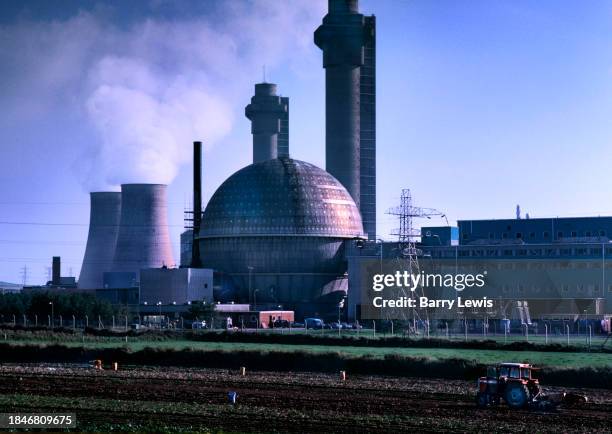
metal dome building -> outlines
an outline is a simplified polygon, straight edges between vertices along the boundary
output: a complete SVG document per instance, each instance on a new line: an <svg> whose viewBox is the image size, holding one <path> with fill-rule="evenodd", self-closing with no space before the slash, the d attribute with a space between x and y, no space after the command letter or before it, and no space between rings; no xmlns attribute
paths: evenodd
<svg viewBox="0 0 612 434"><path fill-rule="evenodd" d="M284 157L248 165L231 176L215 191L204 212L199 236L203 265L227 274L235 290L222 294L221 298L247 301L256 298L258 302L300 303L316 301L324 294L323 287L346 272L343 245L345 240L364 236L360 212L347 190L332 175L309 163Z"/></svg>

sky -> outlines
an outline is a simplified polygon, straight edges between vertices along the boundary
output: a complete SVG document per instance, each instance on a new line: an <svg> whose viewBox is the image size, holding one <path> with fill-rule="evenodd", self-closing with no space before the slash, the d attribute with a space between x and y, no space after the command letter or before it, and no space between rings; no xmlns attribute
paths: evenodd
<svg viewBox="0 0 612 434"><path fill-rule="evenodd" d="M175 260L179 260L179 236L183 226L183 210L191 205L191 141L204 141L204 204L226 178L252 160L250 125L243 112L265 67L267 80L278 84L281 95L290 97L290 155L324 168L325 95L321 54L311 36L326 12L325 0L140 0L127 2L116 0L3 0L0 4L0 281L23 282L23 268L27 266L27 284L45 283L53 254L62 256L63 274L78 276L87 238L90 191L116 190L122 182L160 182L169 184L169 215ZM402 188L410 188L416 205L442 210L453 224L458 219L513 218L517 204L532 217L612 215L611 183L612 145L612 3L600 0L360 0L361 12L377 16L377 211L379 236L389 240L397 222L385 212L398 203ZM421 224L439 225L444 221L428 220Z"/></svg>

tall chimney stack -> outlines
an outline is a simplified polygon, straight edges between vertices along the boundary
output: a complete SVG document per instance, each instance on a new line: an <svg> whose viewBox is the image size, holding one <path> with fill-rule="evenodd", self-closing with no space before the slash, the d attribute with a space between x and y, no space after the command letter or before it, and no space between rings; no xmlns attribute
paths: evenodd
<svg viewBox="0 0 612 434"><path fill-rule="evenodd" d="M340 181L348 191L360 209L365 230L369 239L376 239L376 191L375 92L375 16L368 17L359 13L358 0L328 0L328 13L323 19L322 25L315 31L314 38L315 43L323 52L323 66L326 71L326 170Z"/></svg>
<svg viewBox="0 0 612 434"><path fill-rule="evenodd" d="M201 259L199 241L199 234L201 225L202 211L202 182L201 178L202 162L202 144L199 140L194 142L193 183L193 227L192 250L192 254L191 267L197 268L202 266Z"/></svg>
<svg viewBox="0 0 612 434"><path fill-rule="evenodd" d="M288 156L288 130L284 131L288 126L288 98L281 97L277 95L277 88L276 84L270 83L259 83L255 85L255 94L251 99L251 103L245 107L245 116L252 122L253 148L253 162L255 163L272 159ZM281 149L279 149L279 134L281 139Z"/></svg>
<svg viewBox="0 0 612 434"><path fill-rule="evenodd" d="M98 289L103 288L103 274L111 270L119 230L121 207L121 192L91 192L90 197L90 217L88 237L85 253L78 282L78 289Z"/></svg>
<svg viewBox="0 0 612 434"><path fill-rule="evenodd" d="M52 259L52 285L57 286L59 286L61 282L61 258L58 256L53 256Z"/></svg>

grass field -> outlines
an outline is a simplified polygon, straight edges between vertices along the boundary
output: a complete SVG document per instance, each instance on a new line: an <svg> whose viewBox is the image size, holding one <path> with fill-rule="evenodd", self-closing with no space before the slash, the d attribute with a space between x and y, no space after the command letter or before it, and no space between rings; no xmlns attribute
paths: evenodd
<svg viewBox="0 0 612 434"><path fill-rule="evenodd" d="M338 353L351 356L362 356L366 355L375 358L383 358L390 354L411 357L425 357L433 359L445 359L456 358L474 361L485 364L509 361L524 361L543 366L582 367L612 367L612 354L600 353L582 353L519 351L440 348L406 348L338 346L328 345L293 345L254 343L209 342L200 342L185 340L167 340L163 341L137 340L129 338L127 344L123 338L105 338L105 340L62 342L63 345L74 347L83 347L91 349L100 348L128 348L133 351L137 351L147 347L179 350L189 348L204 351L222 350L227 352L244 350L292 352L303 351L313 353ZM4 342L18 345L32 342L8 339ZM55 344L59 342L52 340L46 341L36 340L40 344Z"/></svg>

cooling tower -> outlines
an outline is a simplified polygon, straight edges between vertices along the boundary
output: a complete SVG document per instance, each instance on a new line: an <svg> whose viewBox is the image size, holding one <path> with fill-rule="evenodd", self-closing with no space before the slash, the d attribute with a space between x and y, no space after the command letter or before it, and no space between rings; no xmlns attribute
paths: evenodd
<svg viewBox="0 0 612 434"><path fill-rule="evenodd" d="M167 211L167 186L159 184L122 184L121 189L121 214L118 234L112 269L113 272L134 273L137 278L141 269L175 265L173 258L168 226Z"/></svg>
<svg viewBox="0 0 612 434"><path fill-rule="evenodd" d="M90 220L88 238L86 249L78 283L78 287L84 289L98 289L103 287L103 273L110 271L115 250L119 225L121 208L121 192L91 192L90 197Z"/></svg>

